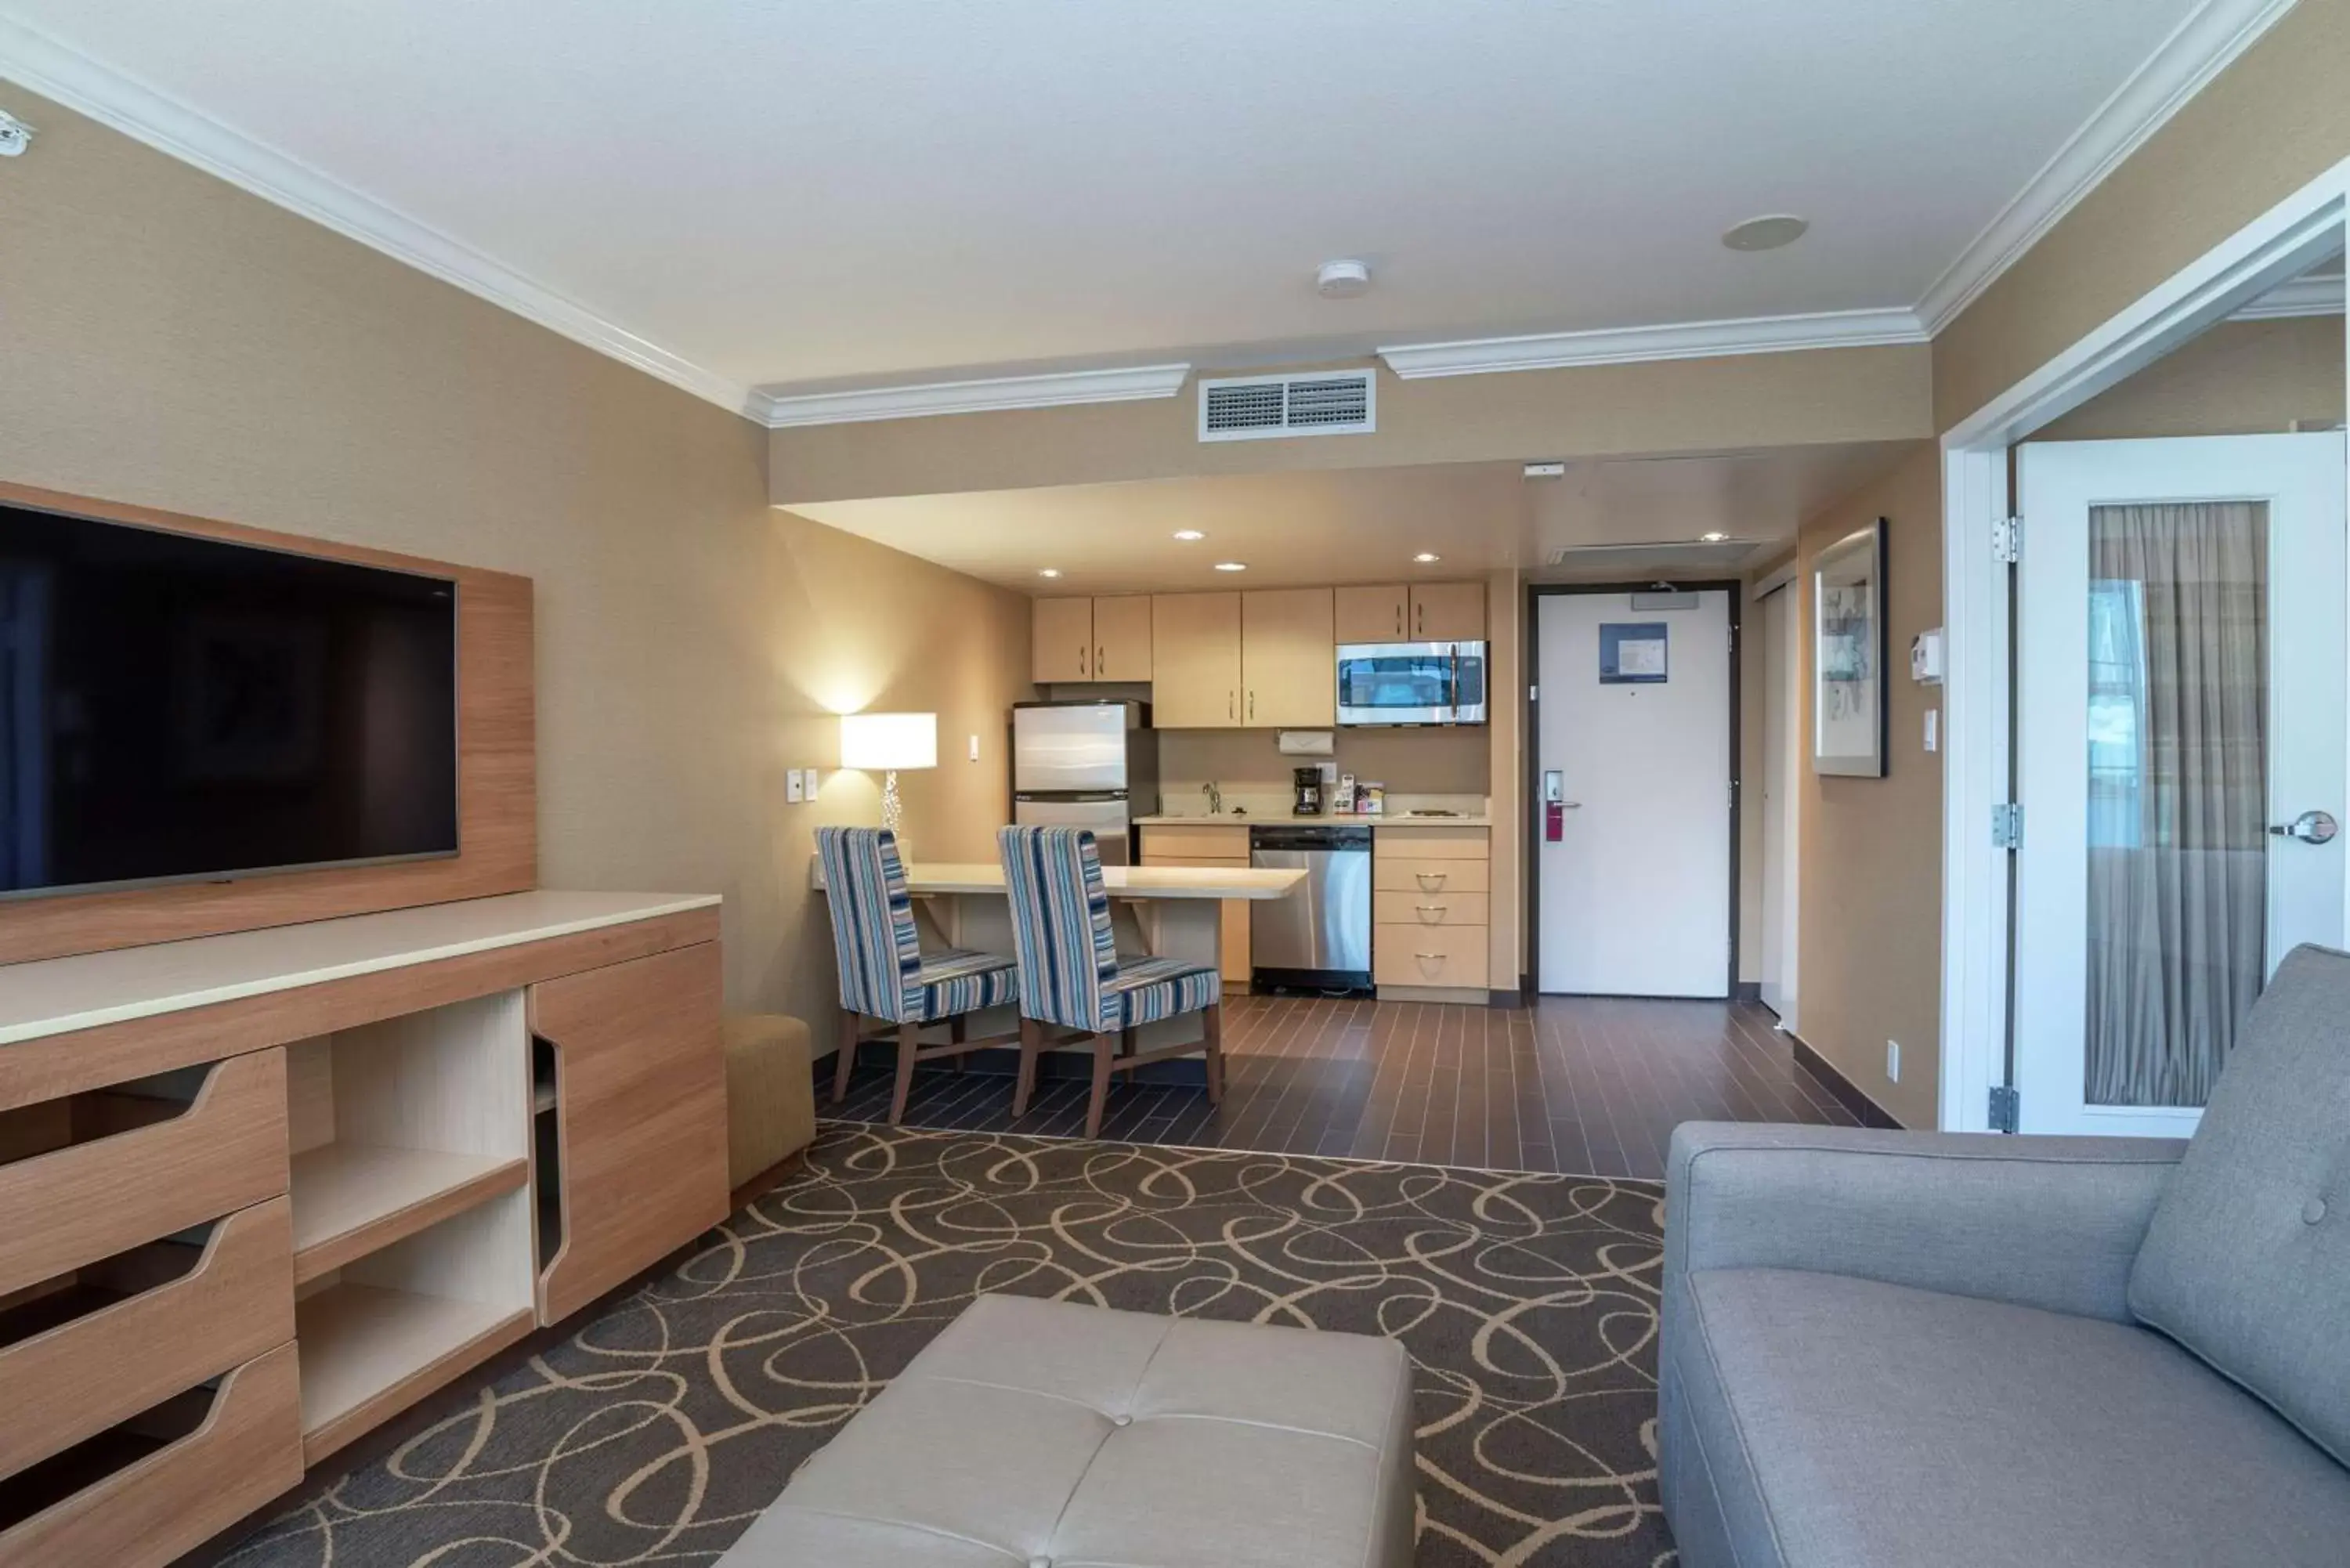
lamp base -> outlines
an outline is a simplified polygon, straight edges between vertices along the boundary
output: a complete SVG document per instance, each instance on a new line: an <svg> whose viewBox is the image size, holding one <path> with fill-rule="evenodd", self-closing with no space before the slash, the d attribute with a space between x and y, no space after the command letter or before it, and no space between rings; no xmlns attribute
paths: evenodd
<svg viewBox="0 0 2350 1568"><path fill-rule="evenodd" d="M896 836L901 829L902 811L898 784L897 770L889 770L886 773L881 802L881 827Z"/></svg>

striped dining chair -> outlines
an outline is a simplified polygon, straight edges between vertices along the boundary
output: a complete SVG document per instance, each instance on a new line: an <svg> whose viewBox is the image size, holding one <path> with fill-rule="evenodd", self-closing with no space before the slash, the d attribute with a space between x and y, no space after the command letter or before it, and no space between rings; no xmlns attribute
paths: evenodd
<svg viewBox="0 0 2350 1568"><path fill-rule="evenodd" d="M957 948L923 951L895 835L888 829L823 827L816 834L837 962L842 1014L834 1089L836 1105L845 1097L867 1015L897 1024L896 1081L889 1120L893 1126L902 1119L915 1064L1010 1042L1010 1036L968 1039L968 1014L1013 1002L1018 992L1014 960ZM943 1023L949 1026L949 1043L925 1047L918 1043L922 1028Z"/></svg>
<svg viewBox="0 0 2350 1568"><path fill-rule="evenodd" d="M1011 826L998 832L1020 972L1022 1051L1013 1115L1024 1116L1034 1089L1038 1060L1054 1027L1076 1030L1093 1047L1092 1086L1085 1136L1099 1136L1111 1075L1170 1058L1204 1052L1209 1100L1217 1104L1222 1098L1221 983L1217 967L1170 958L1118 954L1095 835L1083 828ZM1202 1039L1135 1053L1135 1032L1147 1023L1192 1012L1201 1012Z"/></svg>

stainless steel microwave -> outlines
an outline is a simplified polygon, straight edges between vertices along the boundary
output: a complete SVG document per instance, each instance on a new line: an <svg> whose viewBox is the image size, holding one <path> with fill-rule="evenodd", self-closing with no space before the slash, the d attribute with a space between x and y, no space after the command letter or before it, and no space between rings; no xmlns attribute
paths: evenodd
<svg viewBox="0 0 2350 1568"><path fill-rule="evenodd" d="M1343 727L1483 724L1487 720L1488 694L1487 643L1482 641L1341 644L1336 649L1337 724Z"/></svg>

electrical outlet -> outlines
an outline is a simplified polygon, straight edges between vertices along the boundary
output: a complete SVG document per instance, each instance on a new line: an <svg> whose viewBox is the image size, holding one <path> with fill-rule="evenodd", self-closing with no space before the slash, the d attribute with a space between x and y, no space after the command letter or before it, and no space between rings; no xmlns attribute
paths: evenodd
<svg viewBox="0 0 2350 1568"><path fill-rule="evenodd" d="M1900 1077L1900 1045L1898 1041L1888 1040L1887 1044L1887 1064L1886 1070L1887 1081L1898 1084Z"/></svg>
<svg viewBox="0 0 2350 1568"><path fill-rule="evenodd" d="M806 790L805 778L802 771L796 768L786 770L786 800L788 804L800 804L806 800Z"/></svg>

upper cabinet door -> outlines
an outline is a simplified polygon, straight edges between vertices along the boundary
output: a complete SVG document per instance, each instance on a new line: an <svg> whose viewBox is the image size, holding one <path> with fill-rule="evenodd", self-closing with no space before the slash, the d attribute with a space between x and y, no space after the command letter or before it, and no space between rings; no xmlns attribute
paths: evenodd
<svg viewBox="0 0 2350 1568"><path fill-rule="evenodd" d="M1243 695L1240 722L1248 727L1327 728L1335 724L1335 608L1333 589L1251 591L1241 596Z"/></svg>
<svg viewBox="0 0 2350 1568"><path fill-rule="evenodd" d="M1093 680L1107 681L1148 681L1153 678L1151 601L1148 595L1095 598L1092 602L1093 652Z"/></svg>
<svg viewBox="0 0 2350 1568"><path fill-rule="evenodd" d="M1402 641L1409 639L1409 597L1403 585L1369 586L1336 588L1336 641L1341 645Z"/></svg>
<svg viewBox="0 0 2350 1568"><path fill-rule="evenodd" d="M1043 598L1033 601L1033 680L1038 683L1086 681L1094 679L1094 601L1087 598Z"/></svg>
<svg viewBox="0 0 2350 1568"><path fill-rule="evenodd" d="M1482 582L1421 584L1411 588L1409 639L1435 641L1482 640L1487 636L1486 589Z"/></svg>
<svg viewBox="0 0 2350 1568"><path fill-rule="evenodd" d="M1235 727L1241 723L1242 669L1242 596L1234 591L1152 596L1150 601L1154 726L1165 729Z"/></svg>

